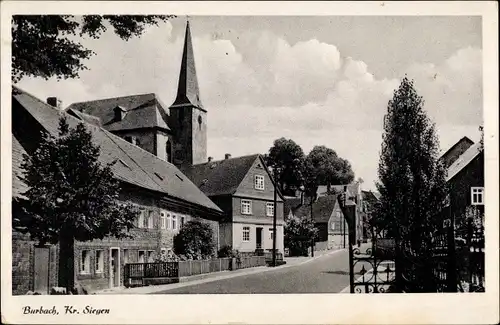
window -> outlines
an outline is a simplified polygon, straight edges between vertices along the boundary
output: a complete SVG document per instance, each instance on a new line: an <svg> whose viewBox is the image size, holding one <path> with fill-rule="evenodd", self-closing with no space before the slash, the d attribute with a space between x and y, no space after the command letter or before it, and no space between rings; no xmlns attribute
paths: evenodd
<svg viewBox="0 0 500 325"><path fill-rule="evenodd" d="M139 250L138 253L138 263L145 263L145 251L143 250Z"/></svg>
<svg viewBox="0 0 500 325"><path fill-rule="evenodd" d="M180 228L183 228L185 222L185 218L183 215L180 219Z"/></svg>
<svg viewBox="0 0 500 325"><path fill-rule="evenodd" d="M101 250L96 250L95 263L95 272L97 273L101 273L103 272L104 264L104 258L103 251Z"/></svg>
<svg viewBox="0 0 500 325"><path fill-rule="evenodd" d="M154 213L153 211L149 211L148 214L147 224L147 228L151 229L155 228L154 227L153 221Z"/></svg>
<svg viewBox="0 0 500 325"><path fill-rule="evenodd" d="M124 139L128 142L135 145L139 145L139 143L138 139L134 136L125 136Z"/></svg>
<svg viewBox="0 0 500 325"><path fill-rule="evenodd" d="M267 202L266 205L266 215L272 217L274 216L274 203Z"/></svg>
<svg viewBox="0 0 500 325"><path fill-rule="evenodd" d="M471 204L474 205L484 205L484 187L472 187L471 190Z"/></svg>
<svg viewBox="0 0 500 325"><path fill-rule="evenodd" d="M166 145L166 161L171 163L172 161L172 146L170 140L167 140Z"/></svg>
<svg viewBox="0 0 500 325"><path fill-rule="evenodd" d="M148 253L147 258L147 262L149 263L153 263L154 261L154 251L152 250L150 250L146 253Z"/></svg>
<svg viewBox="0 0 500 325"><path fill-rule="evenodd" d="M124 249L123 252L123 260L124 264L130 263L129 262L129 251L128 249Z"/></svg>
<svg viewBox="0 0 500 325"><path fill-rule="evenodd" d="M144 210L140 210L139 213L137 224L138 229L139 228L143 228L144 226Z"/></svg>
<svg viewBox="0 0 500 325"><path fill-rule="evenodd" d="M255 189L259 190L263 190L265 189L264 182L264 176L260 175L255 175L254 185Z"/></svg>
<svg viewBox="0 0 500 325"><path fill-rule="evenodd" d="M171 229L171 219L172 217L170 213L167 213L167 229Z"/></svg>
<svg viewBox="0 0 500 325"><path fill-rule="evenodd" d="M250 241L250 227L243 227L243 241L246 242Z"/></svg>
<svg viewBox="0 0 500 325"><path fill-rule="evenodd" d="M167 224L166 213L165 211L161 211L160 213L161 229L165 229L167 228Z"/></svg>
<svg viewBox="0 0 500 325"><path fill-rule="evenodd" d="M90 255L88 250L83 250L81 251L80 260L80 273L87 274L91 273L90 272Z"/></svg>
<svg viewBox="0 0 500 325"><path fill-rule="evenodd" d="M173 230L177 230L177 217L176 215L172 215L172 228Z"/></svg>
<svg viewBox="0 0 500 325"><path fill-rule="evenodd" d="M248 200L241 200L241 213L244 214L248 214L246 215L252 214L252 201Z"/></svg>
<svg viewBox="0 0 500 325"><path fill-rule="evenodd" d="M273 240L274 234L273 228L269 228L270 235L270 239Z"/></svg>

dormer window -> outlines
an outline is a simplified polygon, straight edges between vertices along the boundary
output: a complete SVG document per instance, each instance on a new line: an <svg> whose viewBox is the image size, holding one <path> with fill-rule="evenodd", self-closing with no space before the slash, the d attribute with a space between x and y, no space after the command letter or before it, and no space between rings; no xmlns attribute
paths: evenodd
<svg viewBox="0 0 500 325"><path fill-rule="evenodd" d="M117 121L122 121L124 119L126 112L126 111L123 107L119 106L116 106L114 109L114 120Z"/></svg>
<svg viewBox="0 0 500 325"><path fill-rule="evenodd" d="M139 145L139 143L138 139L134 136L125 136L124 139L128 142L135 145Z"/></svg>

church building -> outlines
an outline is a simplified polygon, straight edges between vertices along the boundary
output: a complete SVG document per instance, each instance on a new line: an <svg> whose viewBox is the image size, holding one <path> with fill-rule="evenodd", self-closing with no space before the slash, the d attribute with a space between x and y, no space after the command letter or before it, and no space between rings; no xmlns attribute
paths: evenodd
<svg viewBox="0 0 500 325"><path fill-rule="evenodd" d="M157 94L150 93L75 103L66 108L68 113L97 125L139 147L176 166L215 203L224 211L226 217L220 224L220 243L250 254L259 251L272 249L272 226L274 209L274 182L270 176L262 158L258 155L231 158L229 154L221 162L207 160L207 111L201 101L189 22L187 22L178 85L177 95L173 103L168 107L163 103ZM277 218L277 249L283 252L283 197L279 194L276 208Z"/></svg>

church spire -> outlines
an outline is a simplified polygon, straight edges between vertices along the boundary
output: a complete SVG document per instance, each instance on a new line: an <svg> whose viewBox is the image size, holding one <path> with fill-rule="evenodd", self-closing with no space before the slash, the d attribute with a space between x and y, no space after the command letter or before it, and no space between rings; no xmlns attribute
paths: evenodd
<svg viewBox="0 0 500 325"><path fill-rule="evenodd" d="M191 36L189 21L187 21L183 53L180 71L177 95L176 99L172 106L180 106L191 105L203 109L203 106L200 99L199 90L196 71Z"/></svg>

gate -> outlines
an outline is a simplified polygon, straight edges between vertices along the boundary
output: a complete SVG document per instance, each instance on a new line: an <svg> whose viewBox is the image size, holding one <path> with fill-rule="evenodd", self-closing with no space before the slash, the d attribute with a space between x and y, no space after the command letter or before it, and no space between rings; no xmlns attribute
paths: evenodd
<svg viewBox="0 0 500 325"><path fill-rule="evenodd" d="M351 270L350 275L350 293L383 293L391 291L394 286L395 280L394 242L390 239L377 238L376 235L372 237L371 243L354 248L349 243L349 248L351 252L350 257Z"/></svg>

